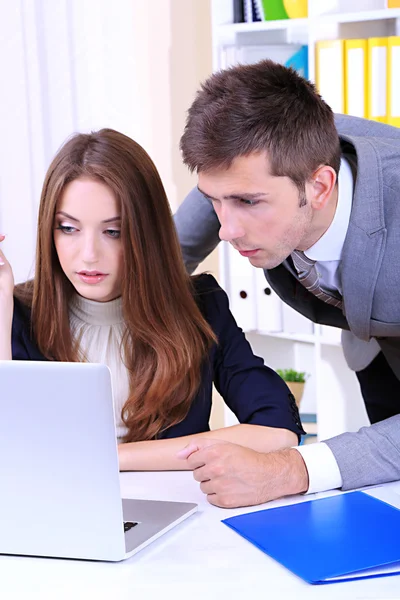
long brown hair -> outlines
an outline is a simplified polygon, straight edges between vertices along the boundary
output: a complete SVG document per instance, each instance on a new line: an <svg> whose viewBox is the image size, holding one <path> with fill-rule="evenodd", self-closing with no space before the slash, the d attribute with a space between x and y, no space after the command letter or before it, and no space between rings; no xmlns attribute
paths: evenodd
<svg viewBox="0 0 400 600"><path fill-rule="evenodd" d="M320 165L330 165L338 174L341 154L338 132L335 127L333 112L316 91L315 86L292 69L267 59L251 65L240 65L212 74L203 84L189 110L185 128L180 144L184 162L191 171L203 172L217 168L229 168L235 158L253 153L267 151L272 176L285 176L290 177L300 191L304 191L305 183Z"/></svg>
<svg viewBox="0 0 400 600"><path fill-rule="evenodd" d="M74 288L61 269L53 239L54 221L57 203L66 185L79 177L91 177L104 183L111 189L121 206L121 238L123 249L122 303L126 328L123 340L122 357L129 373L130 393L122 412L122 418L128 429L125 441L137 441L155 438L164 429L182 421L187 414L192 400L199 387L202 367L215 336L196 304L191 278L186 273L167 198L155 165L141 146L123 134L110 129L103 129L95 133L74 135L59 151L52 162L45 177L39 210L35 276L33 282L17 287L17 297L31 306L33 332L40 350L49 359L59 361L79 361L79 350L71 335L68 306Z"/></svg>

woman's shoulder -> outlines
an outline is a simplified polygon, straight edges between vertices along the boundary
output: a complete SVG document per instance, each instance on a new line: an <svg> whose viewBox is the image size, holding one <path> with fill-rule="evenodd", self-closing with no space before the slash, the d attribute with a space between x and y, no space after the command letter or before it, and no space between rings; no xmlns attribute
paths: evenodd
<svg viewBox="0 0 400 600"><path fill-rule="evenodd" d="M196 302L205 317L215 330L215 326L219 329L218 325L221 320L221 318L229 312L229 305L227 296L225 291L221 288L216 280L212 275L204 273L200 275L192 277L192 281L194 289Z"/></svg>
<svg viewBox="0 0 400 600"><path fill-rule="evenodd" d="M25 283L16 285L14 289L13 329L13 336L20 336L25 334L30 335L31 327L31 312L32 286L30 281Z"/></svg>
<svg viewBox="0 0 400 600"><path fill-rule="evenodd" d="M14 295L14 311L13 315L14 323L22 327L25 325L30 327L31 321L31 311L30 307L21 301L18 297Z"/></svg>
<svg viewBox="0 0 400 600"><path fill-rule="evenodd" d="M47 360L42 354L37 345L32 332L31 311L30 305L27 302L25 297L20 295L18 292L14 294L14 307L12 329L12 345L13 359L18 360Z"/></svg>
<svg viewBox="0 0 400 600"><path fill-rule="evenodd" d="M195 294L196 299L200 299L204 303L214 303L222 298L226 299L227 297L225 292L220 286L217 281L212 275L205 273L192 277L192 283L194 288Z"/></svg>

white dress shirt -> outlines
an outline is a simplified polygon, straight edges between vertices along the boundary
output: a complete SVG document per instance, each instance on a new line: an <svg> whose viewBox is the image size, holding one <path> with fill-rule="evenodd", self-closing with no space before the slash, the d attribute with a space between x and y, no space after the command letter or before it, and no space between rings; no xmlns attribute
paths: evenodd
<svg viewBox="0 0 400 600"><path fill-rule="evenodd" d="M343 247L349 224L351 211L354 185L352 172L348 161L342 157L338 178L338 200L335 214L331 224L326 232L314 245L304 252L307 257L315 261L322 288L328 291L337 292L342 296L341 271L341 258ZM309 487L307 493L313 493L342 487L342 477L336 460L330 448L325 443L321 442L295 448L300 452L308 470L309 480Z"/></svg>

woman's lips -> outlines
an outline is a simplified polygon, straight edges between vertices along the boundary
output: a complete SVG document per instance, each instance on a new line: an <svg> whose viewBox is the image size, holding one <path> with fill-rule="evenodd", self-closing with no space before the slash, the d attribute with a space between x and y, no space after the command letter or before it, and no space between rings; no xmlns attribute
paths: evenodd
<svg viewBox="0 0 400 600"><path fill-rule="evenodd" d="M82 271L77 273L78 277L85 283L92 285L94 285L100 283L105 280L105 279L108 275L100 272L94 271L93 272L87 271Z"/></svg>

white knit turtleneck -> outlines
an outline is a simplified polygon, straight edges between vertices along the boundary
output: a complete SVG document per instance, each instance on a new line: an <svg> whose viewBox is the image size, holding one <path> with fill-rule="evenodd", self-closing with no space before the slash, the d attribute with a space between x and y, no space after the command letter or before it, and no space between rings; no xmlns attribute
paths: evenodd
<svg viewBox="0 0 400 600"><path fill-rule="evenodd" d="M121 418L121 412L129 394L129 383L128 374L121 357L121 341L125 327L122 312L122 302L121 298L106 302L98 302L86 299L76 294L70 304L70 322L73 339L79 339L82 359L92 363L99 363L106 364L111 370L115 417L118 441L128 432Z"/></svg>

